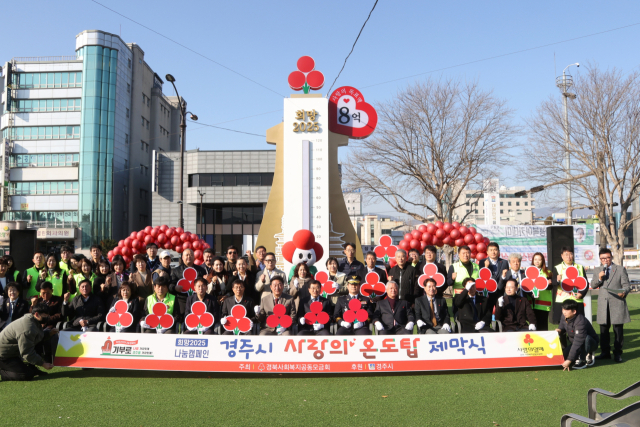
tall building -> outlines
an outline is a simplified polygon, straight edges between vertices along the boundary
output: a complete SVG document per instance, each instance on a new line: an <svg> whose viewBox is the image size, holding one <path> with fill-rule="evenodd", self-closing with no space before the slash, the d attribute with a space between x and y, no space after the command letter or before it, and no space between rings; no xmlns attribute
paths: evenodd
<svg viewBox="0 0 640 427"><path fill-rule="evenodd" d="M529 194L516 197L515 193L524 190L524 187L509 187L501 186L499 189L499 210L500 224L505 225L518 225L533 224L533 211L535 199ZM454 210L453 220L459 222L466 224L474 224L485 225L485 194L477 190L464 190L458 203L462 205Z"/></svg>
<svg viewBox="0 0 640 427"><path fill-rule="evenodd" d="M359 216L362 214L362 195L359 189L358 191L343 192L343 197L350 217Z"/></svg>
<svg viewBox="0 0 640 427"><path fill-rule="evenodd" d="M163 94L163 81L144 60L144 52L136 43L125 43L119 36L98 30L88 30L76 35L75 56L41 57L15 57L2 66L2 111L1 126L3 147L1 151L4 180L0 209L4 221L20 220L28 221L28 227L73 229L83 249L108 238L119 239L151 223L152 157L154 150L179 151L179 129L180 117L177 97L168 97Z"/></svg>

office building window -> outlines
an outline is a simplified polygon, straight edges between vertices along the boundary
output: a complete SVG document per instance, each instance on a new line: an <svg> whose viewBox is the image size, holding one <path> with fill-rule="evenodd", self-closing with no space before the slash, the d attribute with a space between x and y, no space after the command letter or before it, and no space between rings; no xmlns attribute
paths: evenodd
<svg viewBox="0 0 640 427"><path fill-rule="evenodd" d="M37 100L39 99L32 100L20 99L14 100L13 107L13 112L56 112L79 111L81 110L81 99L45 99Z"/></svg>
<svg viewBox="0 0 640 427"><path fill-rule="evenodd" d="M194 187L223 186L271 186L273 179L273 173L213 173L209 174L193 174L189 175L188 187Z"/></svg>
<svg viewBox="0 0 640 427"><path fill-rule="evenodd" d="M144 167L141 163L140 165L140 174L143 175L144 173Z"/></svg>
<svg viewBox="0 0 640 427"><path fill-rule="evenodd" d="M127 93L130 93L131 91L131 87L129 83L127 83Z"/></svg>
<svg viewBox="0 0 640 427"><path fill-rule="evenodd" d="M10 136L7 127L2 132L2 137L17 140L53 139L76 139L80 137L80 126L42 126L38 127L12 127Z"/></svg>
<svg viewBox="0 0 640 427"><path fill-rule="evenodd" d="M78 222L78 211L9 211L2 213L2 220L5 221L19 221L17 220L44 223L39 226L51 228L76 227Z"/></svg>
<svg viewBox="0 0 640 427"><path fill-rule="evenodd" d="M131 68L131 59L128 59L128 68Z"/></svg>
<svg viewBox="0 0 640 427"><path fill-rule="evenodd" d="M127 170L128 168L128 161L126 158L124 161L124 169Z"/></svg>
<svg viewBox="0 0 640 427"><path fill-rule="evenodd" d="M503 202L500 202L500 206L503 206Z"/></svg>
<svg viewBox="0 0 640 427"><path fill-rule="evenodd" d="M516 202L516 206L520 206L520 202Z"/></svg>
<svg viewBox="0 0 640 427"><path fill-rule="evenodd" d="M82 72L59 72L55 73L52 72L48 73L16 73L12 74L12 84L14 88L21 89L56 88L67 88L82 87Z"/></svg>
<svg viewBox="0 0 640 427"><path fill-rule="evenodd" d="M511 206L512 204L513 203L509 201L508 204L508 206Z"/></svg>
<svg viewBox="0 0 640 427"><path fill-rule="evenodd" d="M501 208L500 213L501 214L503 214L503 210Z"/></svg>
<svg viewBox="0 0 640 427"><path fill-rule="evenodd" d="M262 204L240 205L224 205L204 204L201 215L200 206L198 203L197 210L197 216L196 233L200 234L205 236L205 240L214 250L217 255L222 255L228 246L233 245L237 246L243 254L248 248L249 243L252 246L259 232L261 221L262 223L263 209Z"/></svg>
<svg viewBox="0 0 640 427"><path fill-rule="evenodd" d="M47 181L43 182L9 182L9 195L50 195L73 194L78 194L78 181Z"/></svg>
<svg viewBox="0 0 640 427"><path fill-rule="evenodd" d="M127 107L126 112L126 117L129 118L130 118L130 111Z"/></svg>
<svg viewBox="0 0 640 427"><path fill-rule="evenodd" d="M9 157L10 161L10 167L26 168L27 167L74 167L79 165L79 154L43 154L33 155L26 154L22 155L12 155Z"/></svg>
<svg viewBox="0 0 640 427"><path fill-rule="evenodd" d="M147 98L147 102L146 103L148 108L150 105L150 98Z"/></svg>
<svg viewBox="0 0 640 427"><path fill-rule="evenodd" d="M528 206L528 202L524 202L524 206Z"/></svg>
<svg viewBox="0 0 640 427"><path fill-rule="evenodd" d="M129 135L127 134L125 134L125 144L129 144Z"/></svg>

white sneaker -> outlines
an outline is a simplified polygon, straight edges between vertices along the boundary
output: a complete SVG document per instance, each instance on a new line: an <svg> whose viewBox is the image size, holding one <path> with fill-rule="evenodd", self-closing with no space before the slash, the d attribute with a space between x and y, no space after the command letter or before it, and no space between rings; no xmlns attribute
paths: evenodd
<svg viewBox="0 0 640 427"><path fill-rule="evenodd" d="M595 359L592 353L588 353L586 356L586 365L589 366L589 367L594 365L595 363Z"/></svg>

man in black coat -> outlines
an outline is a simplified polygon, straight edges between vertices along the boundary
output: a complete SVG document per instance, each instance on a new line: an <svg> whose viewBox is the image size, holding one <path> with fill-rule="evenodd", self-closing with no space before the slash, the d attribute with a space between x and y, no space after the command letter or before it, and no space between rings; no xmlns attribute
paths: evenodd
<svg viewBox="0 0 640 427"><path fill-rule="evenodd" d="M310 296L300 301L298 312L298 316L300 324L298 335L330 335L329 328L333 309L331 301L320 296L322 285L318 280L311 280L309 286L309 292ZM312 316L319 316L319 313L313 313L311 310L311 306L314 302L318 302L322 304L322 312L326 313L328 320L325 324L322 324L317 321L310 324L308 320L305 318L305 314L312 313Z"/></svg>
<svg viewBox="0 0 640 427"><path fill-rule="evenodd" d="M451 332L451 326L450 317L447 304L446 299L437 295L438 290L434 279L429 278L425 280L425 287L426 295L416 299L415 304L415 315L420 333L427 334L446 334Z"/></svg>
<svg viewBox="0 0 640 427"><path fill-rule="evenodd" d="M393 281L389 281L386 286L387 297L377 303L372 319L376 328L378 335L392 335L413 334L413 329L415 322L414 314L410 304L404 300L398 299L398 285Z"/></svg>
<svg viewBox="0 0 640 427"><path fill-rule="evenodd" d="M505 293L503 296L499 297L495 306L495 318L503 324L502 332L529 331L536 331L536 318L530 303L526 296L518 295L518 286L515 278L509 277L506 282Z"/></svg>
<svg viewBox="0 0 640 427"><path fill-rule="evenodd" d="M176 301L180 309L180 313L184 313L186 307L187 291L177 284L183 277L184 271L188 268L192 268L196 270L198 276L205 277L205 272L203 268L194 264L195 258L193 249L188 249L183 251L180 263L177 267L171 269L171 274L169 287L168 289L171 294L176 295Z"/></svg>
<svg viewBox="0 0 640 427"><path fill-rule="evenodd" d="M91 293L91 282L86 279L79 283L79 294L71 301L69 301L70 293L65 293L62 309L62 315L69 318L71 325L66 327L65 330L70 331L78 331L82 330L86 332L98 331L97 324L105 320L105 308L100 297Z"/></svg>
<svg viewBox="0 0 640 427"><path fill-rule="evenodd" d="M429 245L425 247L424 256L424 260L417 265L416 270L416 277L420 277L424 272L424 266L429 263L436 265L438 273L442 274L445 279L445 284L446 282L447 274L447 270L445 265L437 261L437 248L433 245ZM416 279L415 296L417 298L425 295L426 288L422 289L418 284ZM436 288L438 297L443 297L444 292L447 288L446 284Z"/></svg>
<svg viewBox="0 0 640 427"><path fill-rule="evenodd" d="M348 276L353 275L358 275L362 277L365 267L363 263L356 259L356 247L355 243L345 243L344 250L345 258L339 261L338 270Z"/></svg>
<svg viewBox="0 0 640 427"><path fill-rule="evenodd" d="M386 271L376 266L377 257L375 253L370 251L366 253L365 260L366 265L364 269L361 269L360 273L361 283L364 283L366 280L366 275L370 273L370 272L374 272L378 274L381 283L386 284L387 282L387 275Z"/></svg>
<svg viewBox="0 0 640 427"><path fill-rule="evenodd" d="M399 286L399 298L405 300L411 304L415 302L414 288L417 280L416 271L407 261L407 255L406 251L402 249L398 249L395 254L395 259L398 264L389 270L389 281L395 281Z"/></svg>
<svg viewBox="0 0 640 427"><path fill-rule="evenodd" d="M26 302L20 296L18 283L14 282L9 282L6 287L6 296L0 296L0 331L6 326L25 315L28 311L28 307Z"/></svg>
<svg viewBox="0 0 640 427"><path fill-rule="evenodd" d="M373 314L373 304L369 298L359 294L360 286L360 279L359 275L350 275L347 279L349 295L340 296L337 300L334 311L334 318L339 327L335 335L371 335L369 328L369 320ZM361 309L367 312L368 318L363 321L358 320L352 321L346 321L344 318L346 312L350 310L349 304L352 299L356 299L360 301L361 305Z"/></svg>
<svg viewBox="0 0 640 427"><path fill-rule="evenodd" d="M475 280L471 278L466 278L463 284L465 287L462 292L456 295L454 299L454 303L457 308L457 318L461 326L461 333L490 332L495 332L490 327L492 316L492 310L486 299L476 291Z"/></svg>
<svg viewBox="0 0 640 427"><path fill-rule="evenodd" d="M562 304L562 314L559 326L556 330L560 335L560 339L561 343L567 342L563 347L563 352L565 360L562 365L564 370L568 370L572 367L575 369L583 369L594 364L595 360L593 353L597 350L599 342L599 338L590 322L581 314L577 314L578 304L575 300L565 300Z"/></svg>
<svg viewBox="0 0 640 427"><path fill-rule="evenodd" d="M237 278L232 285L233 296L225 298L222 305L221 315L221 319L220 323L224 326L227 322L226 316L227 317L232 315L232 310L235 305L241 305L245 308L246 312L245 316L251 321L252 325L256 322L256 311L254 305L254 301L245 295L245 282ZM233 331L224 330L223 335L234 335ZM251 329L246 333L239 333L242 335L252 335L253 331Z"/></svg>
<svg viewBox="0 0 640 427"><path fill-rule="evenodd" d="M194 286L195 292L187 297L184 315L184 323L183 328L184 334L197 334L198 330L197 327L192 329L187 325L186 320L189 315L192 314L192 307L194 303L201 302L205 304L206 312L212 314L215 323L203 330L203 334L211 335L214 334L214 325L220 318L220 309L215 297L206 293L208 284L204 277L197 277L194 282Z"/></svg>

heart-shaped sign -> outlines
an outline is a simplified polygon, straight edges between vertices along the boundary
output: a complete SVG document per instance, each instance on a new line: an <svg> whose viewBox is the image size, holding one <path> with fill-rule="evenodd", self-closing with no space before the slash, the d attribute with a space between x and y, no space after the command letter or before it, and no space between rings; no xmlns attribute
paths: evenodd
<svg viewBox="0 0 640 427"><path fill-rule="evenodd" d="M369 104L364 101L364 97L356 88L345 86L337 89L331 94L329 105L329 130L336 133L348 136L355 139L365 138L373 133L377 125L378 118L375 109Z"/></svg>

